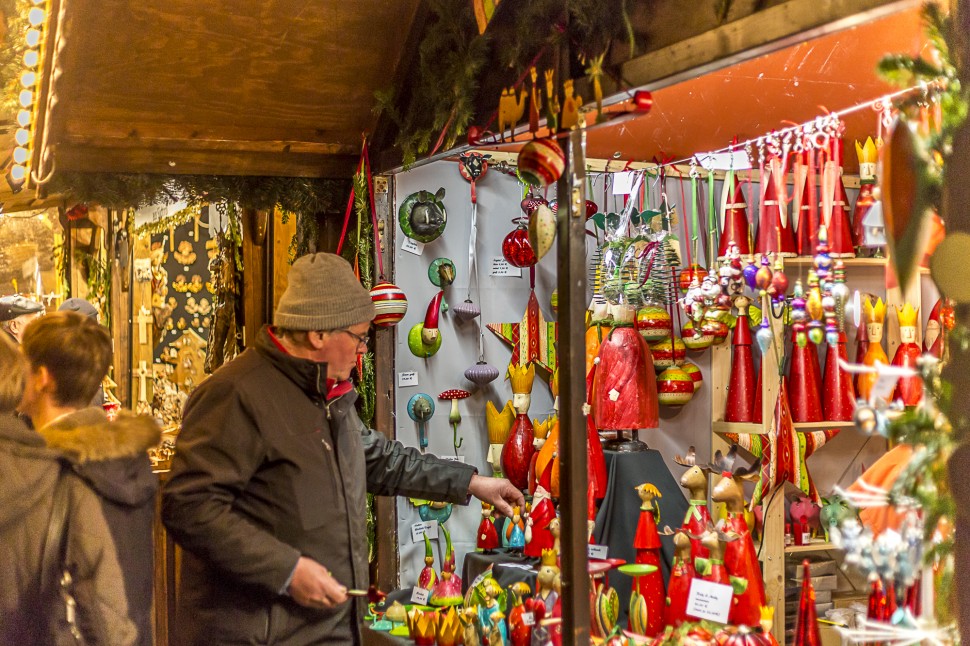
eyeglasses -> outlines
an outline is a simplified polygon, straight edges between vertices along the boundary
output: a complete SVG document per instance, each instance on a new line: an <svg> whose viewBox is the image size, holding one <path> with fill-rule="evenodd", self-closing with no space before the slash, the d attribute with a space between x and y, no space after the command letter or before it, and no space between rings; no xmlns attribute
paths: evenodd
<svg viewBox="0 0 970 646"><path fill-rule="evenodd" d="M334 331L342 332L347 334L355 339L357 343L357 348L362 346L366 348L369 339L370 331L369 329L365 335L359 335L349 330L350 329L341 328Z"/></svg>

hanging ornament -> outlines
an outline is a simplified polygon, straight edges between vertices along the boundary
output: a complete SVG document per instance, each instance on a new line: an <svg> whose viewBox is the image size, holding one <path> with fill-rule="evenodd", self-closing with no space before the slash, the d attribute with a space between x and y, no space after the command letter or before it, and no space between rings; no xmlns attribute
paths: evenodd
<svg viewBox="0 0 970 646"><path fill-rule="evenodd" d="M529 215L528 234L529 244L534 251L537 260L545 256L551 248L555 240L557 228L555 215L546 204L541 204Z"/></svg>
<svg viewBox="0 0 970 646"><path fill-rule="evenodd" d="M648 303L637 311L636 318L636 328L641 335L649 344L670 337L672 333L672 322L671 317L665 308L659 305Z"/></svg>
<svg viewBox="0 0 970 646"><path fill-rule="evenodd" d="M634 92L633 103L636 110L637 111L645 114L650 112L653 106L653 98L651 92L644 90Z"/></svg>
<svg viewBox="0 0 970 646"><path fill-rule="evenodd" d="M755 256L751 255L746 265L743 270L743 278L746 285L753 291L757 288L757 273L759 270L759 266L755 262Z"/></svg>
<svg viewBox="0 0 970 646"><path fill-rule="evenodd" d="M545 187L557 181L565 168L565 155L557 142L551 138L530 140L519 152L517 162L519 172L523 179L531 185Z"/></svg>
<svg viewBox="0 0 970 646"><path fill-rule="evenodd" d="M690 376L694 384L694 389L696 393L701 387L703 383L703 375L700 368L695 364L689 361L685 361L681 367L684 372Z"/></svg>
<svg viewBox="0 0 970 646"><path fill-rule="evenodd" d="M399 223L403 232L407 237L422 243L432 242L442 234L446 226L447 216L443 201L445 194L445 188L440 188L435 194L424 190L413 193L403 200L399 209Z"/></svg>
<svg viewBox="0 0 970 646"><path fill-rule="evenodd" d="M374 325L381 327L393 327L402 320L408 309L408 303L405 293L395 284L387 282L380 282L370 290L370 295L375 307L376 315L373 321Z"/></svg>
<svg viewBox="0 0 970 646"><path fill-rule="evenodd" d="M508 262L515 267L521 268L532 267L539 261L529 239L529 232L527 226L527 221L523 218L516 218L512 220L517 226L504 238L502 246L503 255Z"/></svg>
<svg viewBox="0 0 970 646"><path fill-rule="evenodd" d="M827 229L829 253L835 257L855 257L851 230L847 208L847 198L842 177L842 164L843 140L839 137L831 137L826 152L828 157L821 168L820 225Z"/></svg>
<svg viewBox="0 0 970 646"><path fill-rule="evenodd" d="M460 321L465 322L469 321L480 316L481 310L479 306L470 300L466 299L465 301L452 308L452 311Z"/></svg>
<svg viewBox="0 0 970 646"><path fill-rule="evenodd" d="M770 262L767 255L762 255L761 260L761 265L756 274L755 279L755 287L759 290L759 294L762 298L767 294L770 287L773 276L773 273L770 267Z"/></svg>
<svg viewBox="0 0 970 646"><path fill-rule="evenodd" d="M467 152L459 155L459 171L461 175L465 180L470 182L471 188L471 201L474 205L477 201L476 182L485 175L488 169L488 161L492 155L484 155L480 153L472 152Z"/></svg>
<svg viewBox="0 0 970 646"><path fill-rule="evenodd" d="M695 327L692 321L688 321L682 328L683 335L682 340L686 348L692 351L701 351L710 347L714 344L714 339L713 330L709 327L705 329L704 325L702 324Z"/></svg>
<svg viewBox="0 0 970 646"><path fill-rule="evenodd" d="M749 228L746 210L747 207L738 177L731 169L722 187L721 206L722 229L718 249L718 258L725 258L728 254L729 246L733 245L743 254L749 254Z"/></svg>
<svg viewBox="0 0 970 646"><path fill-rule="evenodd" d="M770 326L767 315L764 315L761 325L756 334L756 339L763 357L765 355L770 347L773 340L773 333Z"/></svg>
<svg viewBox="0 0 970 646"><path fill-rule="evenodd" d="M660 405L671 406L683 406L689 402L695 391L694 379L678 366L670 366L657 376L657 383L658 401Z"/></svg>
<svg viewBox="0 0 970 646"><path fill-rule="evenodd" d="M414 325L408 333L408 346L413 355L423 358L428 358L432 356L440 349L442 340L438 327L440 306L444 291L439 291L432 299L429 304L424 322Z"/></svg>
<svg viewBox="0 0 970 646"><path fill-rule="evenodd" d="M770 285L767 291L774 302L783 302L785 298L789 283L788 279L784 271L784 267L780 257L776 257Z"/></svg>
<svg viewBox="0 0 970 646"><path fill-rule="evenodd" d="M784 256L793 256L797 255L792 229L787 212L787 201L782 202L786 195L785 176L785 168L786 160L779 155L769 155L767 166L762 167L761 180L762 201L756 248L758 253L774 253Z"/></svg>
<svg viewBox="0 0 970 646"><path fill-rule="evenodd" d="M479 386L483 386L495 380L499 375L498 369L492 366L483 360L480 360L473 366L465 370L464 374L465 378Z"/></svg>
<svg viewBox="0 0 970 646"><path fill-rule="evenodd" d="M649 347L653 360L654 369L659 373L674 365L680 366L686 359L686 347L684 342L679 336L673 336L656 343Z"/></svg>
<svg viewBox="0 0 970 646"><path fill-rule="evenodd" d="M428 441L426 425L433 415L435 411L435 407L433 399L427 394L423 393L419 393L412 396L409 401L407 407L408 416L418 425L418 432L419 446L423 454L428 446Z"/></svg>
<svg viewBox="0 0 970 646"><path fill-rule="evenodd" d="M697 264L693 264L679 272L679 285L682 292L686 294L690 288L693 280L696 277L698 281L702 280L706 273L703 267Z"/></svg>
<svg viewBox="0 0 970 646"><path fill-rule="evenodd" d="M556 322L547 323L542 315L535 292L532 291L524 314L520 321L513 323L491 323L486 326L512 348L512 357L510 363L514 365L526 365L533 362L551 374L557 365L555 343L558 327Z"/></svg>

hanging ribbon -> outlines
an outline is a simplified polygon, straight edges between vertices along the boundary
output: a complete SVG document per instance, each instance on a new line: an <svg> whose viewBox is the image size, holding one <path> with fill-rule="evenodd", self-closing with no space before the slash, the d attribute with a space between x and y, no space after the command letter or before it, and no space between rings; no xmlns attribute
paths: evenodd
<svg viewBox="0 0 970 646"><path fill-rule="evenodd" d="M709 266L713 266L716 261L717 248L715 200L714 194L715 188L715 174L712 168L708 173L708 251L706 257L707 262Z"/></svg>
<svg viewBox="0 0 970 646"><path fill-rule="evenodd" d="M699 252L698 243L700 227L699 226L699 215L698 211L699 195L699 189L697 179L697 174L692 167L691 176L692 206L692 235L691 239L693 247L693 253L695 261L699 261Z"/></svg>
<svg viewBox="0 0 970 646"><path fill-rule="evenodd" d="M378 228L373 186L373 179L366 140L366 136L363 137L361 156L353 177L360 173L365 173L369 207L371 215L375 252L377 256L379 268L379 277L381 281L385 280ZM347 233L356 195L355 185L352 179L350 194L348 200L343 224L336 251L337 256L341 253ZM359 237L361 224L358 219L358 237ZM355 273L358 269L357 258L355 260Z"/></svg>

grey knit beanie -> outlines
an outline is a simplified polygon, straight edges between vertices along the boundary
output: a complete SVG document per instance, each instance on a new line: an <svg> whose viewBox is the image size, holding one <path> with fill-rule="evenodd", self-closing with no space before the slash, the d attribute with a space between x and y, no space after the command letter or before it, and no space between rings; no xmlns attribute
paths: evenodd
<svg viewBox="0 0 970 646"><path fill-rule="evenodd" d="M309 331L345 328L372 320L376 313L369 292L360 284L348 262L342 257L329 253L317 253L300 257L293 263L288 275L288 282L274 315L274 325L285 329Z"/></svg>

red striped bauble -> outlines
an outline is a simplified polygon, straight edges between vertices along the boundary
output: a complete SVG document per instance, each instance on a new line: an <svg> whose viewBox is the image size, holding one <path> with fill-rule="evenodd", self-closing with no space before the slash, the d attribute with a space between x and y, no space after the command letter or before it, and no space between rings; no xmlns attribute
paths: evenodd
<svg viewBox="0 0 970 646"><path fill-rule="evenodd" d="M694 384L695 392L701 388L703 381L703 376L700 369L697 365L687 361L686 361L681 367L684 372L690 376Z"/></svg>
<svg viewBox="0 0 970 646"><path fill-rule="evenodd" d="M408 302L405 293L397 286L388 282L383 282L376 285L369 291L376 310L376 315L373 321L374 325L382 327L392 327L402 320L408 308Z"/></svg>
<svg viewBox="0 0 970 646"><path fill-rule="evenodd" d="M565 156L560 146L553 138L531 140L519 152L517 164L519 172L524 180L530 184L545 187L557 181L565 169Z"/></svg>
<svg viewBox="0 0 970 646"><path fill-rule="evenodd" d="M677 366L672 366L667 368L657 376L658 401L661 405L672 406L682 406L689 402L695 391L694 383L690 376Z"/></svg>

